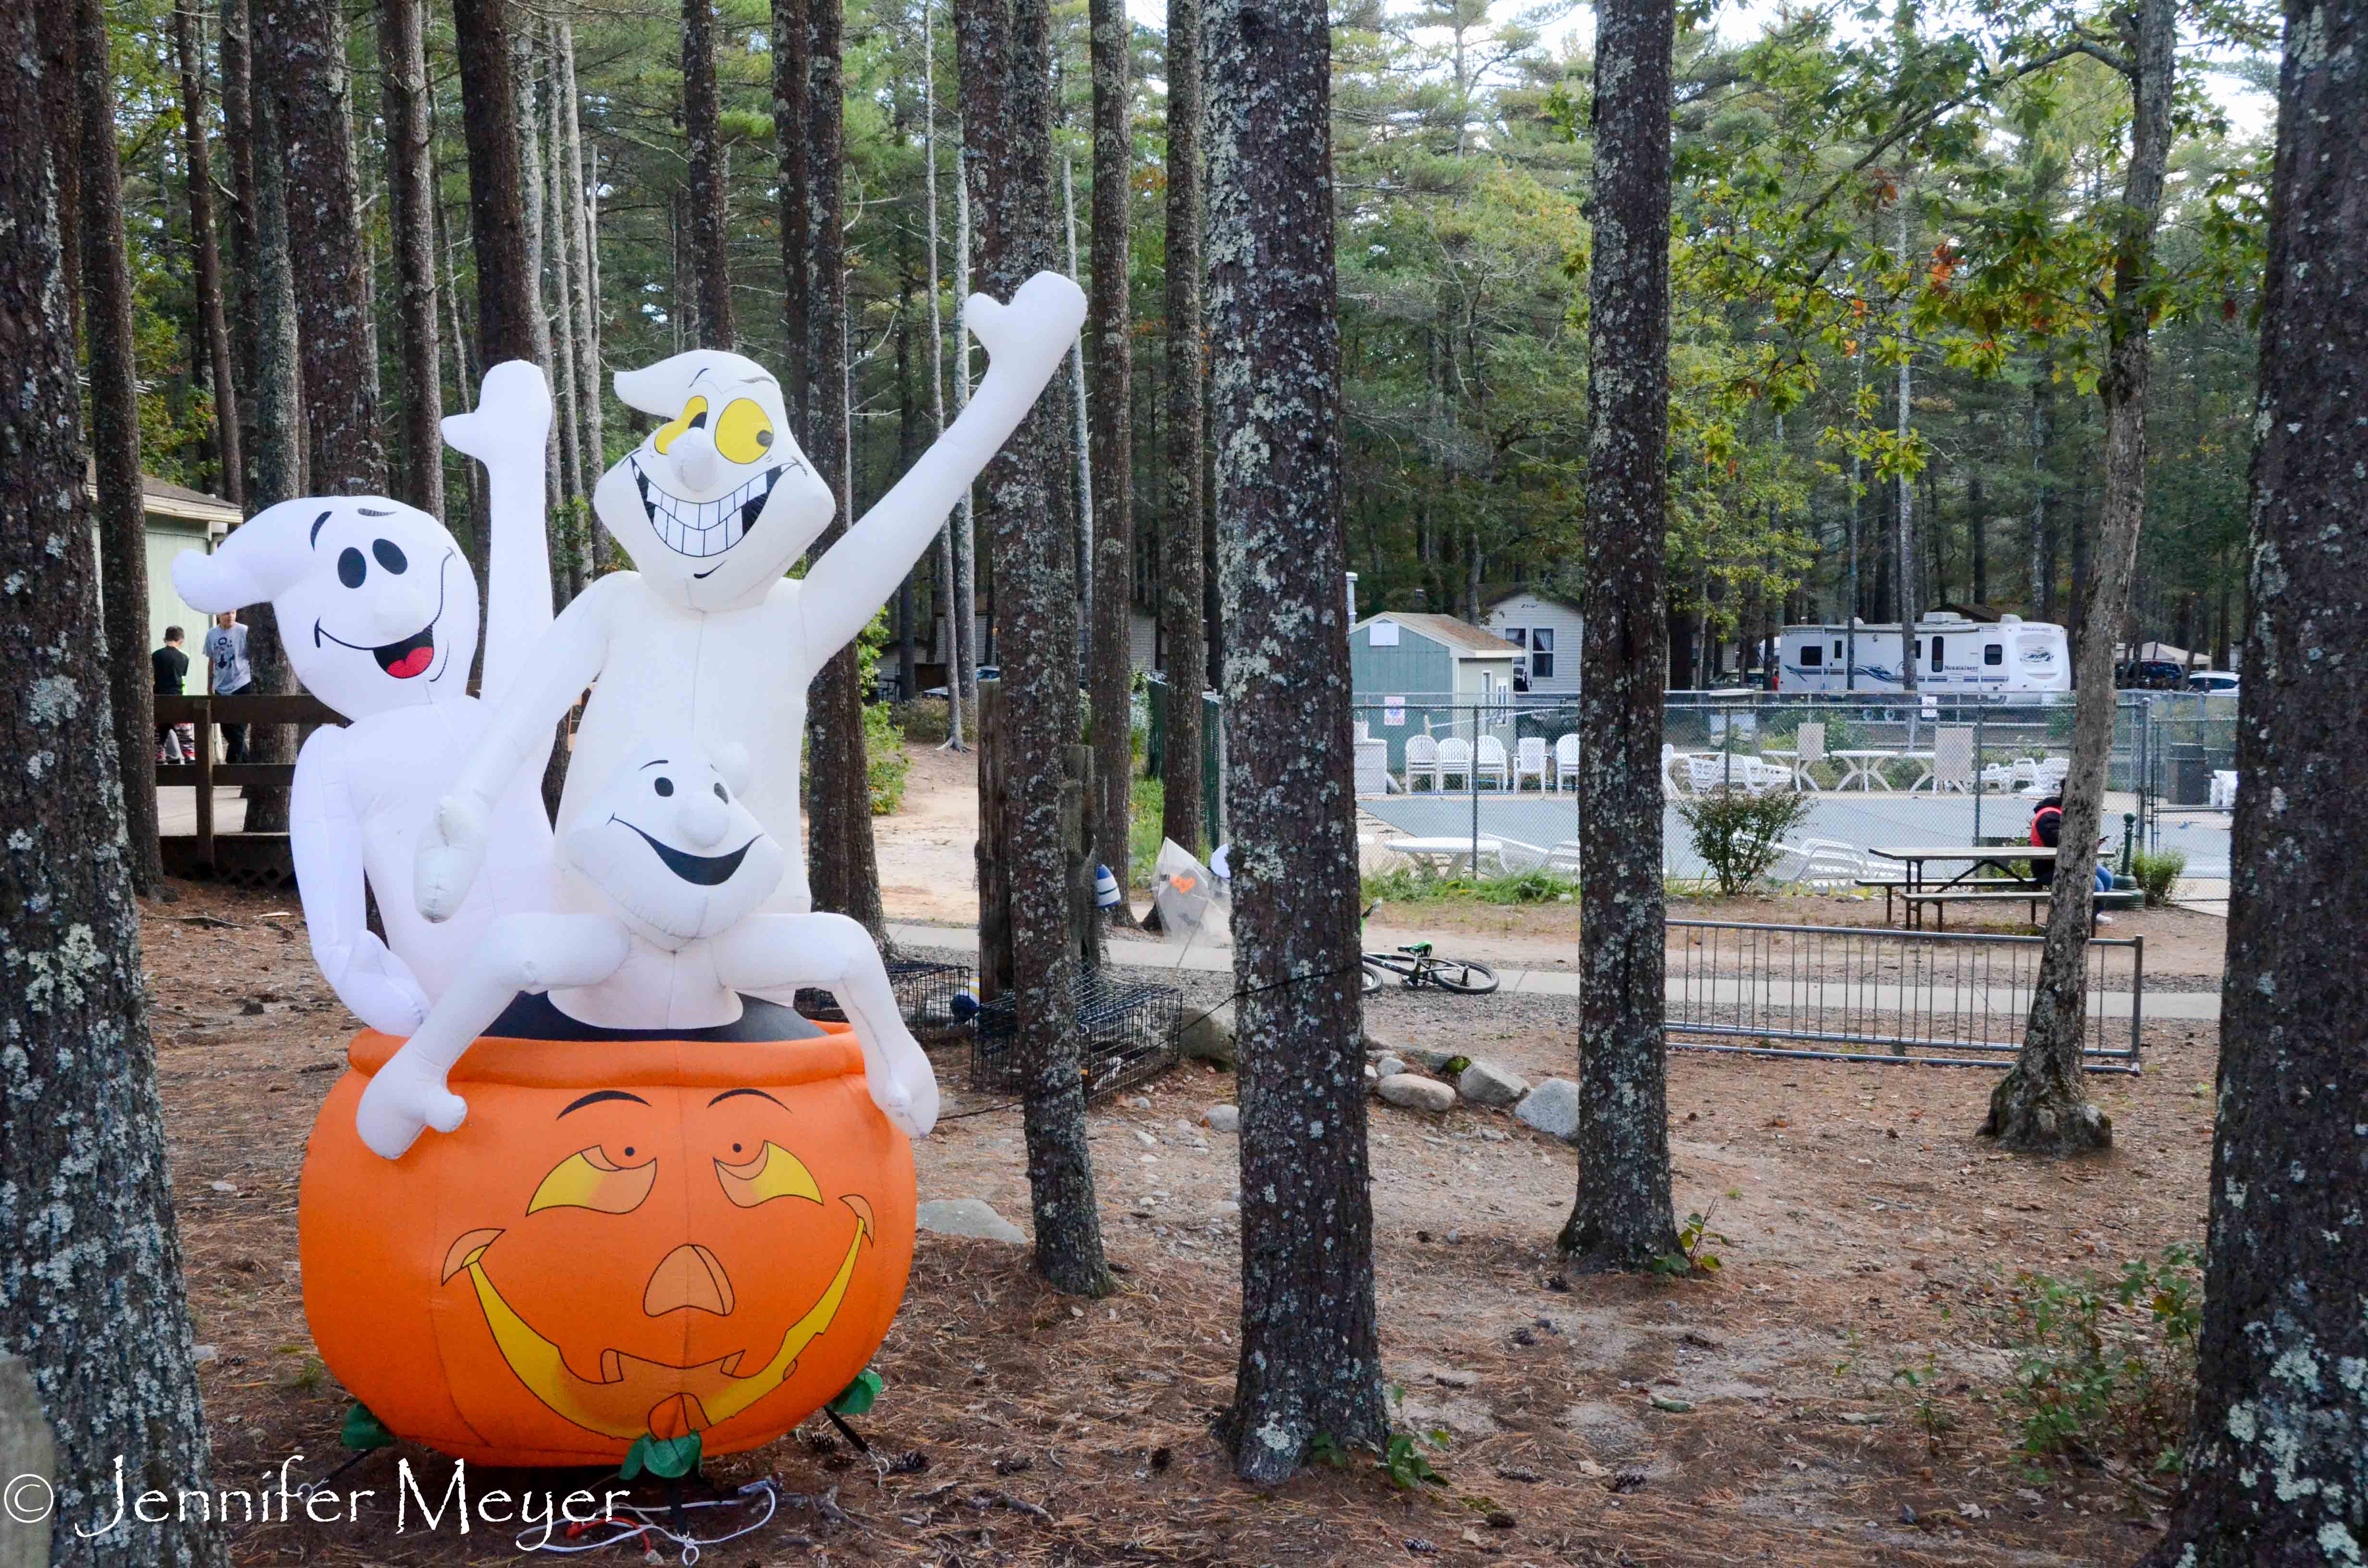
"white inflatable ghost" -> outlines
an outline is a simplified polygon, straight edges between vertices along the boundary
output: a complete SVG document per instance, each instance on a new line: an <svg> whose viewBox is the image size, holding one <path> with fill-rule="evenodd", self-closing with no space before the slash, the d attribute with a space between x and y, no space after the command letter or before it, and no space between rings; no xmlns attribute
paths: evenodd
<svg viewBox="0 0 2368 1568"><path fill-rule="evenodd" d="M183 552L171 566L176 589L193 607L210 613L271 602L290 662L306 688L349 722L315 730L300 753L290 800L290 848L316 964L340 999L370 1028L409 1035L500 915L555 907L549 828L538 780L550 735L521 754L531 765L493 803L489 873L445 924L420 918L410 892L417 844L431 813L479 745L489 710L466 692L479 623L478 585L459 542L426 513L383 496L300 498L268 508L232 532L214 553ZM487 465L492 527L484 687L497 698L552 619L544 518L544 454L552 401L535 366L511 361L487 371L478 410L443 421L447 440ZM386 942L366 928L365 882L376 890Z"/></svg>
<svg viewBox="0 0 2368 1568"><path fill-rule="evenodd" d="M493 925L474 958L414 1035L372 1078L357 1108L358 1132L382 1157L400 1158L427 1126L448 1133L461 1125L467 1107L446 1085L450 1069L520 991L545 992L561 1013L596 1027L699 1029L739 1019L742 993L828 986L852 1021L876 1101L904 1059L922 1054L905 1026L881 959L860 925L837 915L756 915L780 881L789 858L746 806L747 756L735 746L712 758L686 738L643 744L609 778L561 845L570 912L511 916ZM937 1089L926 1074L894 1120L926 1132L937 1116Z"/></svg>
<svg viewBox="0 0 2368 1568"><path fill-rule="evenodd" d="M478 876L491 803L577 696L598 681L577 733L557 831L566 835L641 736L689 725L692 738L711 749L742 745L755 763L747 807L791 857L768 909L796 913L811 907L799 820L800 758L810 679L887 601L965 490L1012 432L1067 353L1086 310L1084 295L1069 278L1040 273L1005 305L973 295L964 319L992 356L989 369L962 416L800 582L784 576L830 520L835 500L791 438L779 384L755 362L727 352L692 351L615 379L621 400L666 422L601 479L593 497L597 515L639 570L603 576L561 614L421 847L418 908L431 919L448 916Z"/></svg>

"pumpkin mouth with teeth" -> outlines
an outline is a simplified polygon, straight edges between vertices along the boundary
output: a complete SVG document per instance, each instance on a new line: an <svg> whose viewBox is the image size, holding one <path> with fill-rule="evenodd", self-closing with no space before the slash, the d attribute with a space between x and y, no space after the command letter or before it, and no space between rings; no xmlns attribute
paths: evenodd
<svg viewBox="0 0 2368 1568"><path fill-rule="evenodd" d="M539 1400L573 1424L610 1437L631 1440L644 1433L671 1439L734 1418L780 1387L807 1346L832 1325L874 1222L868 1200L850 1195L841 1199L855 1214L856 1229L838 1270L819 1300L785 1331L763 1365L745 1373L746 1347L698 1365L682 1366L630 1356L611 1346L600 1351L598 1376L583 1376L570 1367L561 1347L537 1331L505 1299L484 1267L485 1253L503 1233L500 1230L474 1231L461 1236L447 1256L447 1279L466 1272L506 1364ZM644 1291L643 1312L654 1318L673 1311L701 1311L729 1317L735 1306L730 1278L712 1250L685 1243L661 1259Z"/></svg>

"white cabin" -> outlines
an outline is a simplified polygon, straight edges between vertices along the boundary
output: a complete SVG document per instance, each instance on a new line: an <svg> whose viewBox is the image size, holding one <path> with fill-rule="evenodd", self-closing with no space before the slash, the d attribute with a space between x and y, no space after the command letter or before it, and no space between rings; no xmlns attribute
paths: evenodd
<svg viewBox="0 0 2368 1568"><path fill-rule="evenodd" d="M1516 661L1516 690L1531 696L1576 696L1580 690L1580 642L1582 621L1577 605L1553 593L1524 588L1509 591L1489 601L1482 619L1486 628L1521 651Z"/></svg>
<svg viewBox="0 0 2368 1568"><path fill-rule="evenodd" d="M1996 622L1974 620L1950 612L1937 612L1916 623L1913 651L1919 690L1936 693L2003 695L2066 692L2071 689L2072 661L2064 628L2008 614ZM1901 634L1898 623L1860 624L1853 628L1836 624L1786 626L1780 635L1778 689L1787 692L1901 692Z"/></svg>

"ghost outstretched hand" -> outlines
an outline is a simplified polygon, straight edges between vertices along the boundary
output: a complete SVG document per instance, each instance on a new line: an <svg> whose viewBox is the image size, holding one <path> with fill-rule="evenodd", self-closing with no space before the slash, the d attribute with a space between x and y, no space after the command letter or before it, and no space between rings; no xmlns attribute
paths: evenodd
<svg viewBox="0 0 2368 1568"><path fill-rule="evenodd" d="M962 322L989 355L990 374L1002 370L1011 380L1032 388L1042 387L1068 354L1087 312L1087 298L1074 280L1059 274L1042 271L1025 280L1007 304L982 293L972 295L963 305Z"/></svg>
<svg viewBox="0 0 2368 1568"><path fill-rule="evenodd" d="M404 1038L413 1033L428 1013L431 1003L412 971L373 933L365 929L355 934L349 945L340 948L315 948L315 960L334 990L368 1028Z"/></svg>

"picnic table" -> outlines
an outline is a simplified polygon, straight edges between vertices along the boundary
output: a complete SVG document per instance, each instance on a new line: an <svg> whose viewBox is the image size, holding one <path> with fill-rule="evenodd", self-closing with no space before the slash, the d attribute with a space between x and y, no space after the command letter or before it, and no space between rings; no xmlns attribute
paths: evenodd
<svg viewBox="0 0 2368 1568"><path fill-rule="evenodd" d="M1383 848L1418 862L1427 871L1435 874L1452 868L1456 859L1470 861L1475 873L1479 858L1491 858L1502 867L1504 842L1494 837L1447 836L1395 838L1384 841Z"/></svg>
<svg viewBox="0 0 2368 1568"><path fill-rule="evenodd" d="M1851 790L1854 780L1861 792L1871 792L1879 784L1885 792L1896 792L1882 770L1884 764L1896 760L1908 760L1919 769L1918 776L1907 788L1910 794L1929 784L1933 777L1935 753L1929 750L1856 749L1828 752L1827 759L1839 763L1845 771L1835 786L1838 792Z"/></svg>
<svg viewBox="0 0 2368 1568"><path fill-rule="evenodd" d="M1868 854L1900 864L1904 870L1901 881L1867 883L1884 891L1886 925L1890 922L1892 895L1898 893L1911 930L1920 928L1921 911L1930 907L1939 926L1945 929L1945 911L1951 903L2024 901L2037 924L2038 905L2053 898L2053 879L2044 881L2016 875L2014 862L2054 868L2061 853L2057 847L2026 845L1996 846L1925 846L1869 847ZM2092 933L2096 915L2106 907L2131 907L2137 895L2122 892L2098 892L2091 896ZM1964 869L1941 881L1926 869L1931 863L1962 864ZM1999 877L1976 882L1971 880L1987 868L2000 873Z"/></svg>

